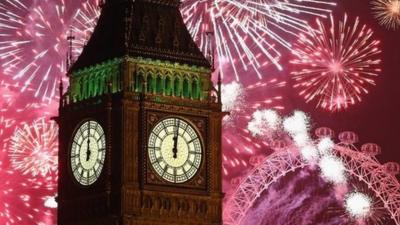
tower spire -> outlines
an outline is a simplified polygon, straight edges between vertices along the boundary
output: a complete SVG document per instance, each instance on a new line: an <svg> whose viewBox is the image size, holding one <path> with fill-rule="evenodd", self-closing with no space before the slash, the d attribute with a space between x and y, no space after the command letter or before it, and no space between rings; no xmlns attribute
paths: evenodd
<svg viewBox="0 0 400 225"><path fill-rule="evenodd" d="M67 71L69 70L73 63L73 41L75 40L75 36L73 36L73 34L72 27L69 32L69 35L67 37L68 44L69 46L69 50L67 56Z"/></svg>
<svg viewBox="0 0 400 225"><path fill-rule="evenodd" d="M213 40L214 32L210 31L207 31L206 34L207 39L206 42L206 57L211 65L211 68L213 72L215 69L215 60L214 56L215 54L214 45L212 41Z"/></svg>
<svg viewBox="0 0 400 225"><path fill-rule="evenodd" d="M218 74L218 103L222 103L222 79L220 71Z"/></svg>
<svg viewBox="0 0 400 225"><path fill-rule="evenodd" d="M63 105L63 95L64 91L62 78L60 78L59 83L59 99L60 97L59 102L59 107L60 109Z"/></svg>
<svg viewBox="0 0 400 225"><path fill-rule="evenodd" d="M106 0L99 0L98 5L99 8L103 8L106 3Z"/></svg>

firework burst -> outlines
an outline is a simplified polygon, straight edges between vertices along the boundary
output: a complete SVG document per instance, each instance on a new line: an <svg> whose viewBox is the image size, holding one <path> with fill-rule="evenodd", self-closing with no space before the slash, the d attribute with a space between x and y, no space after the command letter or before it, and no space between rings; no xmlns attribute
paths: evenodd
<svg viewBox="0 0 400 225"><path fill-rule="evenodd" d="M70 34L75 37L74 42L74 56L80 53L82 45L89 36L99 12L95 10L96 1L94 0L81 4L67 5L64 0L22 1L7 0L0 3L0 61L2 69L5 75L10 76L15 83L21 86L21 92L32 90L35 97L41 98L44 101L50 101L55 97L57 85L57 81L65 74L66 68L66 57L68 50L67 36L72 29L75 33Z"/></svg>
<svg viewBox="0 0 400 225"><path fill-rule="evenodd" d="M35 177L35 176L40 175L44 177L50 173L57 170L58 132L57 125L53 122L49 122L42 118L35 121L30 125L25 123L22 128L17 128L10 141L9 152L11 164L15 169L21 171L24 175L29 174Z"/></svg>
<svg viewBox="0 0 400 225"><path fill-rule="evenodd" d="M287 39L290 37L296 37L299 32L309 32L309 27L305 17L312 16L324 17L330 13L330 9L336 4L332 1L308 0L299 1L295 0L241 0L237 1L227 0L184 0L182 3L182 13L186 23L195 40L206 55L211 50L215 50L218 57L217 62L220 70L225 71L225 64L229 64L237 80L239 80L239 74L238 69L242 68L246 71L250 69L256 72L259 77L261 77L260 69L269 64L275 65L279 70L283 69L280 63L281 56L280 49L291 49L291 42Z"/></svg>
<svg viewBox="0 0 400 225"><path fill-rule="evenodd" d="M362 96L369 93L368 88L370 86L375 85L375 78L381 73L380 64L381 61L380 56L381 50L379 49L380 41L373 39L373 31L360 23L358 18L353 22L345 15L341 22L336 22L332 15L330 19L332 26L326 27L321 20L317 20L318 27L311 35L303 34L297 42L293 51L295 59L291 61L295 68L292 73L295 83L294 87L300 91L299 95L305 98L306 102L316 101L318 107L331 111L336 111L345 109L352 105L362 101Z"/></svg>
<svg viewBox="0 0 400 225"><path fill-rule="evenodd" d="M224 175L242 171L250 166L249 162L249 158L264 155L268 152L261 151L265 148L263 147L271 145L263 137L257 136L252 136L251 132L248 128L248 123L255 118L251 116L254 112L266 109L283 110L283 96L280 95L280 90L286 86L286 82L274 78L261 82L253 83L246 85L241 84L235 81L223 85L222 90L222 99L224 111L230 112L230 115L225 117L223 121L224 131L223 142L225 150L223 156L224 163L223 168Z"/></svg>
<svg viewBox="0 0 400 225"><path fill-rule="evenodd" d="M54 116L57 111L57 104L53 104L49 105L40 101L36 101L33 99L27 98L22 94L20 92L20 86L16 85L12 85L8 83L3 80L0 83L0 142L1 143L0 147L0 153L8 154L8 147L9 141L15 130L18 125L21 125L21 121L32 121L36 119L41 116L42 117L44 116L49 117Z"/></svg>
<svg viewBox="0 0 400 225"><path fill-rule="evenodd" d="M389 29L397 30L400 26L400 0L375 0L373 1L372 2L372 9L374 10L374 14L375 16L378 20L381 25L386 27Z"/></svg>
<svg viewBox="0 0 400 225"><path fill-rule="evenodd" d="M356 192L347 195L346 197L345 202L345 207L350 216L351 216L358 219L359 218L364 218L370 215L372 206L372 198L362 193Z"/></svg>

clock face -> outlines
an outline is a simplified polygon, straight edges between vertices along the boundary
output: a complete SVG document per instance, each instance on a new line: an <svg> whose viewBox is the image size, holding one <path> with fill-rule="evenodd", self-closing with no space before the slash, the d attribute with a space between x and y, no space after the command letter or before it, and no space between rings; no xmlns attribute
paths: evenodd
<svg viewBox="0 0 400 225"><path fill-rule="evenodd" d="M92 184L99 178L103 168L105 159L106 149L106 143L105 134L100 124L95 121L86 121L78 128L73 139L70 152L70 159L72 172L74 177L79 183L83 185L88 186Z"/></svg>
<svg viewBox="0 0 400 225"><path fill-rule="evenodd" d="M179 118L168 118L158 123L151 132L148 143L148 152L150 163L157 174L165 180L172 183L183 183L194 177L199 169L201 164L203 152L201 141L199 135L191 124Z"/></svg>

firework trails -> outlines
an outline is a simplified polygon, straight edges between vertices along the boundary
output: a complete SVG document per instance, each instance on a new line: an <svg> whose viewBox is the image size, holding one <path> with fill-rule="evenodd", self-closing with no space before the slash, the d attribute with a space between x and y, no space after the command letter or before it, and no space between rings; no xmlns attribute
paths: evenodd
<svg viewBox="0 0 400 225"><path fill-rule="evenodd" d="M375 16L378 20L380 24L388 28L389 29L397 30L400 26L400 0L373 0L372 3L372 8L374 11Z"/></svg>
<svg viewBox="0 0 400 225"><path fill-rule="evenodd" d="M35 97L41 98L44 101L51 101L56 94L57 80L61 79L66 70L66 57L68 50L67 36L70 34L74 36L73 44L74 46L74 56L79 54L85 41L90 36L99 13L96 1L94 0L79 4L75 4L67 5L64 0L23 1L19 0L8 0L0 2L0 61L2 70L4 74L12 78L13 81L21 86L21 93L31 89Z"/></svg>
<svg viewBox="0 0 400 225"><path fill-rule="evenodd" d="M290 49L292 45L288 38L296 37L299 32L309 32L309 27L307 22L304 18L308 16L313 16L324 17L330 13L330 9L336 4L333 1L309 0L298 1L298 0L228 0L184 0L182 3L182 12L186 23L195 40L206 55L211 49L216 51L218 67L222 71L226 70L225 64L229 64L237 80L239 80L239 68L243 68L246 71L250 69L256 72L259 77L261 76L260 69L269 64L275 65L279 70L283 69L280 62L281 56L281 49Z"/></svg>
<svg viewBox="0 0 400 225"><path fill-rule="evenodd" d="M30 174L34 176L40 175L44 177L52 172L55 173L57 169L58 138L58 130L55 123L46 121L43 117L35 121L31 124L25 124L20 128L17 129L11 139L9 150L11 164L16 170L20 170L24 174Z"/></svg>
<svg viewBox="0 0 400 225"><path fill-rule="evenodd" d="M303 34L296 43L293 52L295 59L290 62L294 65L293 79L296 81L294 87L299 90L299 94L308 102L314 101L317 102L317 106L331 111L342 110L362 100L362 96L369 93L368 88L375 84L375 78L381 73L380 64L380 55L381 51L379 48L380 42L374 39L372 30L361 24L358 18L352 21L345 14L344 19L338 22L332 17L330 26L325 26L322 21L317 20L318 27L311 35Z"/></svg>

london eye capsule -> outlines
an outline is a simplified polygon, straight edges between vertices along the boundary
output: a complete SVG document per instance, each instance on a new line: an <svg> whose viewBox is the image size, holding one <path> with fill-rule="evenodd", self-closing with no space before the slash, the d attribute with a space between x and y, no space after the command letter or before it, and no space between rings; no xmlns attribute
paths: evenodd
<svg viewBox="0 0 400 225"><path fill-rule="evenodd" d="M400 164L396 162L389 162L385 164L384 165L385 169L387 172L388 173L394 176L398 175L400 172Z"/></svg>
<svg viewBox="0 0 400 225"><path fill-rule="evenodd" d="M358 135L354 132L349 131L345 131L345 132L340 133L338 137L341 143L348 145L352 145L358 142Z"/></svg>
<svg viewBox="0 0 400 225"><path fill-rule="evenodd" d="M319 138L329 137L332 138L334 137L334 132L331 128L325 127L320 127L315 130L315 135Z"/></svg>
<svg viewBox="0 0 400 225"><path fill-rule="evenodd" d="M271 145L270 145L273 150L275 151L279 151L284 149L288 146L287 145L286 141L282 140L276 140L272 141Z"/></svg>
<svg viewBox="0 0 400 225"><path fill-rule="evenodd" d="M253 166L257 166L262 163L262 161L266 158L263 156L252 156L249 160L249 164Z"/></svg>
<svg viewBox="0 0 400 225"><path fill-rule="evenodd" d="M366 155L375 157L376 156L380 154L381 154L381 147L378 145L374 143L366 143L368 144L364 144L361 148L361 152L362 152Z"/></svg>

